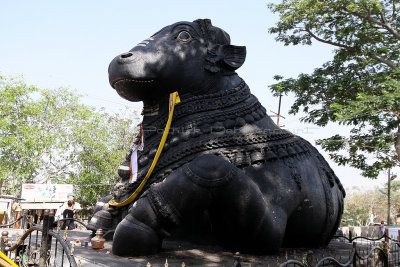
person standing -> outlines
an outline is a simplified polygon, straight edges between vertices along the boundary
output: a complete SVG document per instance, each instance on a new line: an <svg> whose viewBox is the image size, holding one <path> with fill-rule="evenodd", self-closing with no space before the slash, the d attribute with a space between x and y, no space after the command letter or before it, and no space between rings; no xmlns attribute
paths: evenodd
<svg viewBox="0 0 400 267"><path fill-rule="evenodd" d="M68 206L63 212L63 219L67 219L63 221L63 225L61 228L61 230L65 230L67 227L69 231L70 230L74 229L74 224L72 220L69 220L69 218L73 218L74 216L73 205L74 207L74 200L68 200L67 204Z"/></svg>
<svg viewBox="0 0 400 267"><path fill-rule="evenodd" d="M80 210L81 210L81 207L79 203L77 202L75 202L75 194L73 193L69 193L67 196L68 200L61 205L56 211L54 223L55 223L61 219L62 219L63 212L68 208L68 201L72 201L72 205L71 210L72 210L74 215Z"/></svg>
<svg viewBox="0 0 400 267"><path fill-rule="evenodd" d="M381 221L380 228L383 235L385 232L385 228L384 221Z"/></svg>

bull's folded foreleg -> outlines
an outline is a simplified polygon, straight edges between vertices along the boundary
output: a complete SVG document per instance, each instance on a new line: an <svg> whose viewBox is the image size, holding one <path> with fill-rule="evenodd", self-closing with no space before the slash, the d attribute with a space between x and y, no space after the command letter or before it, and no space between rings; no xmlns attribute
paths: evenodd
<svg viewBox="0 0 400 267"><path fill-rule="evenodd" d="M199 211L205 210L209 205L211 200L211 196L208 190L191 182L181 169L168 176L164 182L155 184L133 205L128 214L119 224L114 235L113 248L113 253L119 255L142 255L156 253L161 247L162 238L173 228L178 225L188 212Z"/></svg>

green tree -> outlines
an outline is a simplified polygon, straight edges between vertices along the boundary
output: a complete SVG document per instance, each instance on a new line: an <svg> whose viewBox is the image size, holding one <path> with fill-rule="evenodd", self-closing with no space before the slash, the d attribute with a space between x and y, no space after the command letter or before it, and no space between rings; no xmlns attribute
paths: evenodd
<svg viewBox="0 0 400 267"><path fill-rule="evenodd" d="M270 4L269 9L281 16L275 26L270 28L269 32L276 35L276 40L287 45L311 45L314 40L333 46L334 52L333 59L317 68L310 74L301 74L295 79L275 75L277 83L269 86L275 95L293 93L296 99L290 110L291 115L304 112L303 121L325 127L330 122L334 122L352 127L349 136L337 135L317 141L336 163L343 165L349 165L362 170L364 176L374 178L384 169L399 166L400 152L400 77L399 64L400 42L400 17L397 12L400 6L399 1L377 0L341 0L335 1L313 0L284 0L277 4Z"/></svg>
<svg viewBox="0 0 400 267"><path fill-rule="evenodd" d="M0 137L0 179L2 185L7 185L8 191L12 192L11 188L15 188L15 186L23 181L32 182L37 170L41 165L39 160L47 147L48 138L42 135L37 126L33 117L39 117L39 107L31 101L30 96L38 92L38 89L32 86L28 86L20 80L12 78L7 80L2 76L0 76Z"/></svg>
<svg viewBox="0 0 400 267"><path fill-rule="evenodd" d="M134 131L139 116L130 110L117 114L111 115L80 103L80 97L73 91L63 88L52 90L43 90L36 87L26 85L21 79L0 77L0 180L6 193L15 194L20 190L22 183L69 183L74 184L78 199L83 205L93 205L98 198L108 194L112 186L118 178L117 173L118 166L133 143Z"/></svg>
<svg viewBox="0 0 400 267"><path fill-rule="evenodd" d="M394 224L399 224L400 222L399 220L398 222L398 216L400 216L400 181L394 180L392 180L390 184L390 189L391 187L390 194L390 205L391 223ZM384 188L381 190L384 192L388 192L387 188L387 183L385 183ZM385 198L386 210L387 212L387 203L388 199L386 194Z"/></svg>
<svg viewBox="0 0 400 267"><path fill-rule="evenodd" d="M361 226L368 226L371 222L370 216L373 215L373 223L379 223L386 220L387 205L386 196L379 192L378 188L366 191L362 190L362 191L358 188L353 188L353 190L346 196L346 200L344 204L344 210L342 218L342 226L350 225Z"/></svg>
<svg viewBox="0 0 400 267"><path fill-rule="evenodd" d="M81 204L90 206L94 204L96 200L109 194L111 188L118 179L117 170L119 165L124 159L126 152L133 146L135 127L138 122L138 116L131 110L126 110L126 114L132 115L132 119L120 114L109 115L96 113L85 121L81 121L82 125L76 129L70 144L76 152L76 160L79 164L75 166L77 171L71 174L67 180L68 183L73 183L79 190L79 200Z"/></svg>

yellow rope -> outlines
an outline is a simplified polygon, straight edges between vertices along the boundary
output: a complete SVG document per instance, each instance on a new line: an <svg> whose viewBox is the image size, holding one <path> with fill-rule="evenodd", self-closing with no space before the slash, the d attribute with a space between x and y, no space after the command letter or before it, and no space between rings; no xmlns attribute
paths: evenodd
<svg viewBox="0 0 400 267"><path fill-rule="evenodd" d="M163 149L165 142L167 138L172 121L173 114L175 105L179 103L180 99L178 94L179 93L175 92L170 95L170 107L168 120L166 125L159 145L155 156L149 170L148 171L145 177L137 189L125 200L119 203L114 200L114 198L113 198L109 201L109 205L119 207L124 206L130 203L135 200L138 195L144 187L154 168Z"/></svg>
<svg viewBox="0 0 400 267"><path fill-rule="evenodd" d="M2 252L0 250L0 264L1 266L12 267L18 267L18 265L16 264Z"/></svg>

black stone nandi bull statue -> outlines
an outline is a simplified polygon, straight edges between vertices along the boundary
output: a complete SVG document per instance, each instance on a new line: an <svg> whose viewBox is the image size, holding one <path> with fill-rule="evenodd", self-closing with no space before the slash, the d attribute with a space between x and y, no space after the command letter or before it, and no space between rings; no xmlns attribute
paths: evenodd
<svg viewBox="0 0 400 267"><path fill-rule="evenodd" d="M144 150L138 152L138 181L130 184L124 182L127 178L123 171L119 172L123 182L114 188L113 194L100 200L88 228L94 230L100 228L108 230L116 228L113 238L113 254L129 256L155 253L160 250L163 239L178 229L208 229L219 244L231 250L254 253L273 253L282 246L318 247L328 243L338 227L343 210L344 189L337 177L317 150L305 140L285 130L280 129L266 114L266 110L235 71L244 63L246 52L245 47L231 45L229 35L206 19L192 22L179 22L165 27L127 52L116 57L109 65L109 78L111 86L126 100L144 102L143 121L145 144ZM113 197L119 203L129 197L144 177L156 153L168 116L169 94L178 90L181 101L175 108L170 132L160 157L150 178L136 201L118 208L106 203ZM130 155L127 159L122 165L128 166Z"/></svg>

